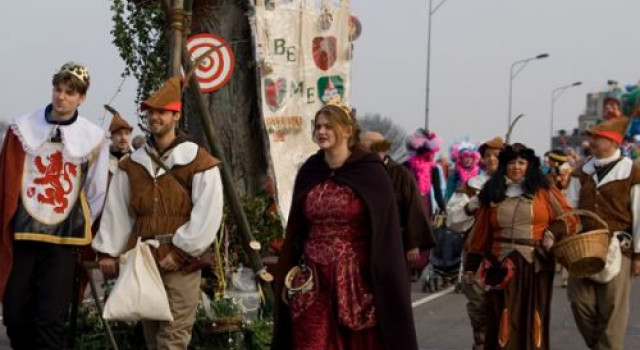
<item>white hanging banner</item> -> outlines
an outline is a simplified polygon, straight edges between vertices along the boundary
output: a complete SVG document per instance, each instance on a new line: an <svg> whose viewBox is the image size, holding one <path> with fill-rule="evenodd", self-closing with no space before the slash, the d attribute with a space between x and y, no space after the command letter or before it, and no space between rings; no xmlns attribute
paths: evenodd
<svg viewBox="0 0 640 350"><path fill-rule="evenodd" d="M255 14L251 19L257 60L259 65L261 109L266 129L269 135L270 152L269 157L275 180L279 208L285 221L289 213L295 177L299 168L308 157L317 151L317 146L311 141L314 115L328 100L337 95L348 104L350 84L350 60L352 46L348 36L353 29L353 22L350 29L350 1L261 0L256 2Z"/></svg>

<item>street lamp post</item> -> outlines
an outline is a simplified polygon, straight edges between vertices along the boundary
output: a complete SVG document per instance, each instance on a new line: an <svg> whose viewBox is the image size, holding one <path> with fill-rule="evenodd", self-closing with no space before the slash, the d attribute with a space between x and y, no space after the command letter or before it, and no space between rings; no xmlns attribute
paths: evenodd
<svg viewBox="0 0 640 350"><path fill-rule="evenodd" d="M508 113L508 120L507 129L511 126L512 113L512 104L513 82L514 78L523 70L530 61L547 58L550 55L547 53L543 53L536 56L524 59L518 60L512 63L510 70L509 90ZM514 68L518 67L517 72L516 70L514 74Z"/></svg>
<svg viewBox="0 0 640 350"><path fill-rule="evenodd" d="M560 98L564 93L567 89L579 86L583 83L580 81L578 81L571 84L559 87L552 90L551 97L551 101L550 124L550 150L553 149L554 121L554 108L556 100Z"/></svg>
<svg viewBox="0 0 640 350"><path fill-rule="evenodd" d="M432 17L438 10L447 0L442 0L433 8L433 0L429 0L428 17L428 26L427 49L427 56L426 79L426 90L425 123L425 129L429 130L428 129L429 125L429 113L430 91L430 64L431 42L431 35L432 21Z"/></svg>

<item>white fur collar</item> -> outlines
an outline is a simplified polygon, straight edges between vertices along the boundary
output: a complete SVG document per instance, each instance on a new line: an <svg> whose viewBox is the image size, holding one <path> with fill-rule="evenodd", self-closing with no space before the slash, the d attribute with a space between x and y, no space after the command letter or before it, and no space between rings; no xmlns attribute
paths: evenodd
<svg viewBox="0 0 640 350"><path fill-rule="evenodd" d="M608 183L615 181L623 180L629 178L631 175L631 171L633 167L633 163L628 157L623 157L609 172L601 181L598 181L595 168L596 164L596 159L592 156L582 167L582 171L587 175L591 176L597 187L599 187Z"/></svg>
<svg viewBox="0 0 640 350"><path fill-rule="evenodd" d="M170 150L161 157L161 159L168 168L172 168L174 166L186 165L192 162L196 157L198 152L199 146L193 142L187 141L179 144ZM164 169L159 168L156 175L154 168L158 168L152 159L147 153L147 149L148 145L137 150L131 154L131 160L143 166L152 177L155 178L159 177L165 173Z"/></svg>
<svg viewBox="0 0 640 350"><path fill-rule="evenodd" d="M485 173L482 173L472 178L468 181L468 186L472 188L477 190L481 190L489 179L490 179L490 175L489 175Z"/></svg>
<svg viewBox="0 0 640 350"><path fill-rule="evenodd" d="M505 177L507 187L505 193L506 196L510 198L518 197L523 195L524 193L521 183L515 183L506 176Z"/></svg>
<svg viewBox="0 0 640 350"><path fill-rule="evenodd" d="M78 116L76 121L69 125L55 125L47 123L44 116L45 108L42 108L31 114L22 116L15 119L9 126L19 139L25 152L32 155L39 155L42 145L49 141L56 128L60 128L63 146L63 154L66 159L73 162L84 162L91 159L93 152L99 149L102 144L107 141L106 136L106 132L83 117Z"/></svg>
<svg viewBox="0 0 640 350"><path fill-rule="evenodd" d="M524 193L524 191L521 185L512 183L512 184L507 185L505 195L510 198L521 197Z"/></svg>
<svg viewBox="0 0 640 350"><path fill-rule="evenodd" d="M620 149L617 149L615 153L612 155L608 157L604 158L599 158L593 157L593 161L595 166L603 166L608 164L616 160L621 157L621 153Z"/></svg>

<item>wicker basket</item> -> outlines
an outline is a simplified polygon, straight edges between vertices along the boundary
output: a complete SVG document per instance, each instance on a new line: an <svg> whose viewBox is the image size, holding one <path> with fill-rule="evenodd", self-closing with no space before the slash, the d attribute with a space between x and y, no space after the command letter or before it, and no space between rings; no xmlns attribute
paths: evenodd
<svg viewBox="0 0 640 350"><path fill-rule="evenodd" d="M235 317L230 317L214 319L213 322L208 330L209 333L214 334L219 334L224 333L235 332L239 331L243 329L243 324L244 318L241 316L233 316Z"/></svg>
<svg viewBox="0 0 640 350"><path fill-rule="evenodd" d="M571 276L581 278L598 273L603 270L606 262L610 236L608 225L597 215L591 211L583 210L573 210L562 215L557 219L563 219L569 216L574 215L589 217L603 227L571 236L553 245L552 251L560 263L567 268Z"/></svg>

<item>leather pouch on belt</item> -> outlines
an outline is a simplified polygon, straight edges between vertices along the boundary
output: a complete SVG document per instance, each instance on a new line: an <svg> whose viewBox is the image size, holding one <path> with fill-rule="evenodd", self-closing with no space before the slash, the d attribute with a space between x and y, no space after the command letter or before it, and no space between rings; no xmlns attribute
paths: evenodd
<svg viewBox="0 0 640 350"><path fill-rule="evenodd" d="M628 233L623 231L616 231L618 232L614 232L614 236L617 237L620 242L620 246L621 250L622 253L628 256L631 256L633 252L632 246L633 244L633 240L631 234Z"/></svg>

